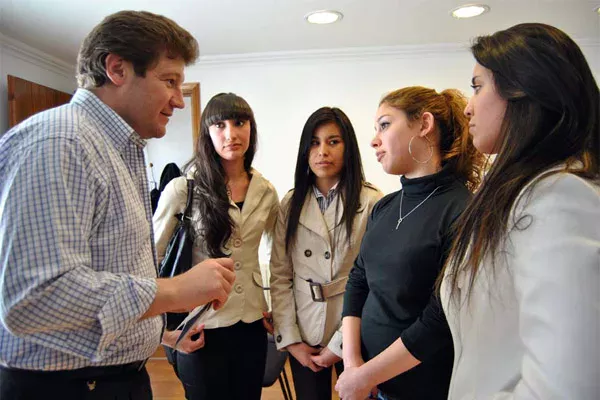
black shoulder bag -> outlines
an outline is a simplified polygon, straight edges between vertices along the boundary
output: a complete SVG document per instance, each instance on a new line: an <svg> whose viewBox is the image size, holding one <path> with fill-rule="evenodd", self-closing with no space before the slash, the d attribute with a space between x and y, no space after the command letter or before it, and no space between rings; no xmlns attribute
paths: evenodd
<svg viewBox="0 0 600 400"><path fill-rule="evenodd" d="M187 200L185 209L183 213L177 215L179 222L167 246L165 256L161 262L159 268L159 277L164 278L170 278L188 271L192 266L193 239L191 221L191 214L193 194L193 180L187 179ZM166 313L166 330L175 330L186 317L189 313Z"/></svg>

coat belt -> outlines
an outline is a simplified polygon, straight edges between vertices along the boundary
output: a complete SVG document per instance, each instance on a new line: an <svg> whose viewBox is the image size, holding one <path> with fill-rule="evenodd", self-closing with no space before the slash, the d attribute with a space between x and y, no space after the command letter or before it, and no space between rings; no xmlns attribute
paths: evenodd
<svg viewBox="0 0 600 400"><path fill-rule="evenodd" d="M336 279L330 282L323 283L315 282L311 279L305 279L295 274L294 277L294 287L301 292L310 295L315 302L324 302L330 298L338 295L344 293L348 277L344 277Z"/></svg>

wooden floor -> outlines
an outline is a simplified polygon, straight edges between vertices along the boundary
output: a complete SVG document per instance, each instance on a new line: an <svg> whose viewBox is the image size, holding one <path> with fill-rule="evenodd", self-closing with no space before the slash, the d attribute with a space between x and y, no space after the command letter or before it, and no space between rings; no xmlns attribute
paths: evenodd
<svg viewBox="0 0 600 400"><path fill-rule="evenodd" d="M153 357L148 361L147 366L151 381L154 400L185 400L184 390L165 357L162 348L159 348ZM261 400L280 400L284 399L279 383L277 382L272 386L267 388L263 388ZM287 363L286 368L289 381L293 391L293 382L289 368L289 363ZM333 395L331 400L340 400L333 388L335 377L334 373L332 388Z"/></svg>

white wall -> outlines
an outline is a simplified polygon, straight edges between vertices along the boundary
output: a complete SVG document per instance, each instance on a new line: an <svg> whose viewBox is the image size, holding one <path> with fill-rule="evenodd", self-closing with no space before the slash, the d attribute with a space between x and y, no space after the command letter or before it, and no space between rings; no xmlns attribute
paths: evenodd
<svg viewBox="0 0 600 400"><path fill-rule="evenodd" d="M245 98L255 112L259 135L259 146L254 166L273 183L281 197L292 187L297 149L302 128L309 115L320 106L337 106L347 113L353 124L358 137L366 178L387 193L399 189L398 177L386 175L377 162L369 145L373 132L373 118L380 98L387 92L404 86L421 85L440 90L451 87L458 88L468 95L471 91L469 86L474 61L466 45L438 45L434 46L331 51L327 52L303 52L232 56L207 59L186 70L186 81L200 81L202 109L211 97L217 93L231 91ZM600 42L582 41L584 51L597 77L600 77ZM168 133L166 137L151 143L152 153L157 146L164 150L179 145L179 138L172 139Z"/></svg>
<svg viewBox="0 0 600 400"><path fill-rule="evenodd" d="M0 35L0 136L7 131L8 125L7 75L11 75L58 90L69 93L73 93L76 88L75 71L75 67L33 48L8 37Z"/></svg>

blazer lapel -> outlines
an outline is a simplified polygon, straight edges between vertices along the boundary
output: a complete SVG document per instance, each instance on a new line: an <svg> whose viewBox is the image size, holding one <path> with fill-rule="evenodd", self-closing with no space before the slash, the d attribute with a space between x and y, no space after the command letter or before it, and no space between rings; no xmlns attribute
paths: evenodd
<svg viewBox="0 0 600 400"><path fill-rule="evenodd" d="M308 193L298 222L306 228L312 231L323 238L331 246L331 241L326 222L321 212L317 201L311 188Z"/></svg>
<svg viewBox="0 0 600 400"><path fill-rule="evenodd" d="M241 212L241 216L240 225L241 227L244 222L252 213L259 205L262 199L266 192L265 189L266 184L265 180L259 172L252 169L251 173L252 177L248 189Z"/></svg>

